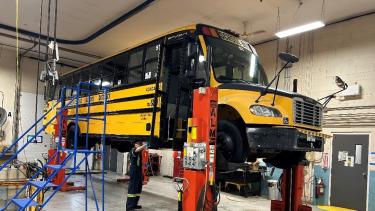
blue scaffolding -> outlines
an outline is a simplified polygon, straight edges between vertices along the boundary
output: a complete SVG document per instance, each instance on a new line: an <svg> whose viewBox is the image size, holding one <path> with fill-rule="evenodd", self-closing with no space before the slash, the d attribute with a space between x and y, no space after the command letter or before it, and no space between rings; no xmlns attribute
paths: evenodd
<svg viewBox="0 0 375 211"><path fill-rule="evenodd" d="M59 129L57 136L57 151L48 159L47 163L28 179L27 183L20 189L16 193L0 210L6 210L13 202L20 210L24 210L29 207L36 207L37 210L42 210L68 180L84 163L85 173L85 210L88 210L88 188L89 182L92 189L96 210L100 210L97 196L92 179L88 157L100 153L102 158L101 169L101 192L102 196L101 205L101 210L105 211L105 190L104 179L105 173L104 168L106 129L107 104L109 88L96 85L92 83L82 82L73 87L63 87L60 92L60 97L55 104L14 142L0 154L0 159L4 157L15 148L14 152L0 167L0 172L14 160L17 159L18 154L25 150L30 143L33 143L38 135L45 131L48 126L52 124L58 119ZM101 137L101 150L94 150L89 147L89 132L90 120L101 121L103 125ZM71 149L64 148L62 145L63 137L63 121L68 121L76 125L74 132L74 147ZM56 114L45 123L42 128L37 131L22 147L18 148L20 141L52 112L57 110ZM92 117L90 114L90 110L92 98L92 94L99 95L99 99L94 106L103 106L103 112ZM61 184L53 184L51 181L57 176L58 172L67 169L71 170L66 176ZM52 193L40 204L35 200L38 195L46 189L52 189ZM79 130L78 123L83 121L86 125L86 132L84 137L79 134ZM25 198L20 195L30 186L34 187L35 191ZM48 169L53 173L48 174L48 178L40 179L41 172ZM78 140L85 137L85 146L78 146ZM61 151L67 153L66 158L60 161L60 156ZM79 108L83 105L87 108L86 112L80 112ZM58 160L59 165L49 165L54 159ZM84 155L84 159L76 159L79 154ZM66 167L69 161L73 163L71 168ZM73 93L72 97L67 97L67 92ZM68 109L71 111L68 115L64 115ZM83 99L87 99L87 102L83 103Z"/></svg>

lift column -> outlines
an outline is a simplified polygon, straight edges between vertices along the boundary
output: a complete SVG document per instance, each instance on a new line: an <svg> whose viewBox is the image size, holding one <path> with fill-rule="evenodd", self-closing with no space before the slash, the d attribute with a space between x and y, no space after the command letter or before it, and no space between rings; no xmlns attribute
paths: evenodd
<svg viewBox="0 0 375 211"><path fill-rule="evenodd" d="M189 121L188 139L184 146L184 158L183 163L184 171L183 175L184 179L184 185L187 189L183 193L182 202L184 211L203 210L215 210L216 204L215 168L217 121L217 105L218 93L217 88L200 88L193 91L193 117Z"/></svg>
<svg viewBox="0 0 375 211"><path fill-rule="evenodd" d="M271 211L310 211L313 209L309 206L303 205L302 201L304 182L304 164L300 164L288 169L284 169L282 176L281 193L282 199L281 201L277 200L271 200Z"/></svg>

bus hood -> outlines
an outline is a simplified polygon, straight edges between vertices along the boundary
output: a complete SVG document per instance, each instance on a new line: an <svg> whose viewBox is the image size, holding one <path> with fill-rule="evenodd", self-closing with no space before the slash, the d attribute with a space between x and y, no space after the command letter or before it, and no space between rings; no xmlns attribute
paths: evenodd
<svg viewBox="0 0 375 211"><path fill-rule="evenodd" d="M260 93L266 89L266 86L258 85L254 84L238 83L225 83L218 86L219 89L227 89L242 90L253 91L257 91ZM314 103L320 103L314 99L300 94L284 90L277 89L279 90L276 91L276 95L284 96L286 97L293 98L297 97L309 102ZM269 94L273 94L275 90L275 89L271 87L267 90Z"/></svg>

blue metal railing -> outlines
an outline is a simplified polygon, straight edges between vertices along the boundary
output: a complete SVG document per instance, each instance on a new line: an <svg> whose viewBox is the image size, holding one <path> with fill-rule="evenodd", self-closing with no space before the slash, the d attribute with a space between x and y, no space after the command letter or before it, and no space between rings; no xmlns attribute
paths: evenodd
<svg viewBox="0 0 375 211"><path fill-rule="evenodd" d="M42 171L48 167L47 165L57 158L60 167L54 170L44 181L43 185L39 186L29 197L27 202L23 204L20 210L24 210L33 200L42 191L49 186L50 182L55 178L59 171L63 170L68 161L73 158L73 167L62 183L57 185L53 193L38 207L41 209L46 206L53 197L62 187L71 176L79 169L83 162L85 162L85 182L86 186L85 190L86 202L86 211L88 206L87 200L88 196L88 175L90 180L94 196L95 204L98 211L99 209L98 202L94 188L88 162L88 155L96 153L101 153L103 159L105 156L106 120L107 110L107 104L109 88L105 87L99 87L104 93L103 106L104 104L104 109L103 118L90 118L91 96L92 91L91 88L98 85L82 82L75 87L66 87L62 88L59 100L40 118L34 124L6 149L0 154L0 158L2 157L14 147L18 145L19 141L23 139L25 135L29 132L42 120L60 104L61 104L59 111L35 134L5 162L0 166L0 171L12 161L16 158L18 154L24 150L28 145L58 117L61 117L58 123L59 127L58 136L58 143L56 152L49 159L46 164L39 169L19 191L6 204L1 210L5 210L28 186L32 185L31 182L38 178ZM75 100L75 115L73 119L76 126L74 133L74 145L73 149L66 149L62 146L63 122L66 120L63 114L67 109L71 109L73 107L69 107ZM88 93L87 113L85 117L87 121L85 144L85 149L78 149L79 129L78 121L81 121L82 116L80 116L78 108L80 99L80 93ZM89 149L89 129L90 119L103 120L103 132L101 136L101 151ZM102 210L105 211L104 200L104 162L102 162ZM71 90L77 92L66 102L66 90ZM59 153L65 151L70 154L60 163L60 158ZM77 153L84 153L85 155L83 159L77 163ZM80 89L83 85L88 86L90 89Z"/></svg>
<svg viewBox="0 0 375 211"><path fill-rule="evenodd" d="M33 142L37 136L47 128L47 126L51 124L57 117L62 115L63 111L75 100L71 100L65 106L61 108L59 112L50 119L42 128L38 130L36 134L35 134L19 149L6 161L0 166L0 171L6 166L13 160L17 157L17 155L25 149L29 144ZM62 98L64 97L61 97L51 108L28 129L15 141L0 154L0 158L1 158L7 154L12 148L18 145L18 144L25 136L27 134L41 121L51 112L55 109L58 104L62 103Z"/></svg>

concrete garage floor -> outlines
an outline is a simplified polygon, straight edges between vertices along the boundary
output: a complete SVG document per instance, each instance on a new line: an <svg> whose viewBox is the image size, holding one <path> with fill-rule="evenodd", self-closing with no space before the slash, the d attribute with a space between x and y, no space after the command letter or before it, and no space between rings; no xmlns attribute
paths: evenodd
<svg viewBox="0 0 375 211"><path fill-rule="evenodd" d="M171 179L160 177L152 177L149 183L145 186L144 186L140 203L143 207L142 211L161 210L177 210L176 192ZM253 197L243 198L243 197L221 192L221 200L218 210L231 211L270 211L270 201L261 197ZM115 178L110 176L106 178L105 195L106 210L114 211L125 210L126 197L127 191L127 183L119 183L113 182ZM85 194L81 191L74 191L72 192L58 193L44 210L52 211L57 210L85 210ZM89 210L96 210L93 198L93 194L89 193ZM77 176L69 181L75 181L77 185L82 184L84 178L80 176ZM101 184L98 179L93 180L96 191L100 191ZM313 211L317 211L321 209L313 207ZM97 193L100 195L101 192Z"/></svg>

